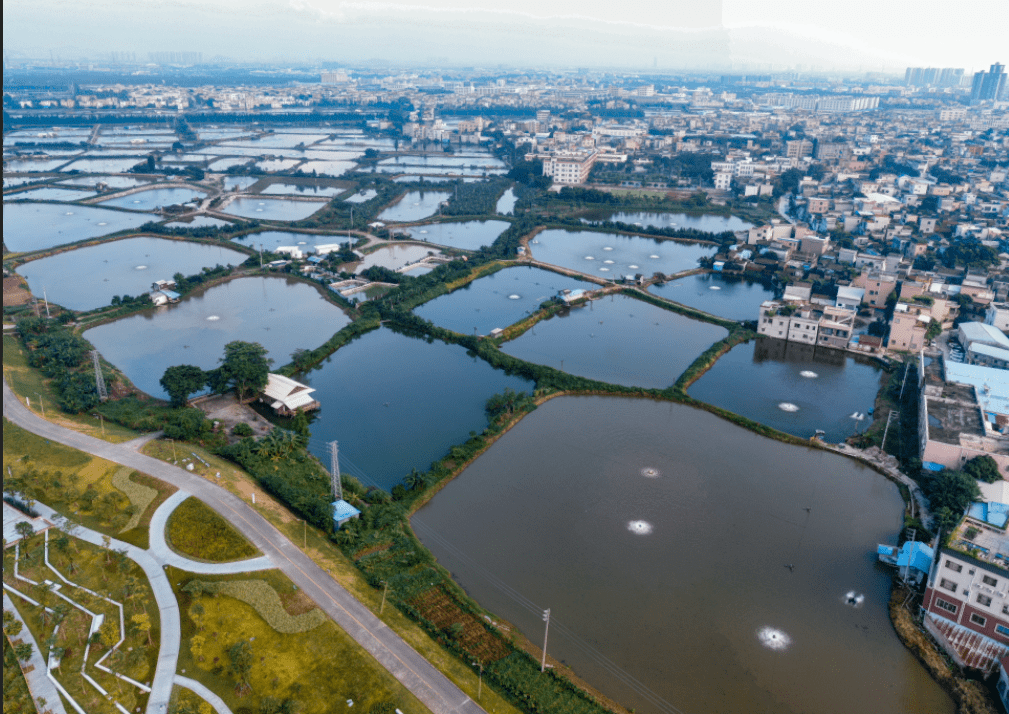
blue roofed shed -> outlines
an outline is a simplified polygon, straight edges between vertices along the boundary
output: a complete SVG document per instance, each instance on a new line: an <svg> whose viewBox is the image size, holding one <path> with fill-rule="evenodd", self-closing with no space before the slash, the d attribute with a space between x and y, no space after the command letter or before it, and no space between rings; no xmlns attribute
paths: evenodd
<svg viewBox="0 0 1009 714"><path fill-rule="evenodd" d="M1000 529L1004 529L1009 518L1009 505L995 502L976 502L971 504L968 510L968 515L972 518L987 523Z"/></svg>
<svg viewBox="0 0 1009 714"><path fill-rule="evenodd" d="M934 558L934 549L927 544L915 541L906 541L900 549L893 546L877 545L877 554L880 561L897 567L900 575L906 579L918 582L928 575Z"/></svg>
<svg viewBox="0 0 1009 714"><path fill-rule="evenodd" d="M359 517L360 511L356 508L342 499L332 502L334 526L338 530L344 524L350 520Z"/></svg>

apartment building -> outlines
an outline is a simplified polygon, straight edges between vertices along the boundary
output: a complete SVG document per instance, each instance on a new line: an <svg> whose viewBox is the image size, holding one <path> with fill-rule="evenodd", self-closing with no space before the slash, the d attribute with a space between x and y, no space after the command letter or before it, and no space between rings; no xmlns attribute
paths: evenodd
<svg viewBox="0 0 1009 714"><path fill-rule="evenodd" d="M573 185L585 183L597 157L597 152L556 152L543 158L543 175L552 177L555 183Z"/></svg>

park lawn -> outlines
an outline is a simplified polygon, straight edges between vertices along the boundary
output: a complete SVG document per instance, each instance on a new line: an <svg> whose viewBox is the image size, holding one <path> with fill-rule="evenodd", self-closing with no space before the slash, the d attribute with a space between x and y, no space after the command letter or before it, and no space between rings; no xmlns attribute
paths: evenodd
<svg viewBox="0 0 1009 714"><path fill-rule="evenodd" d="M3 714L33 714L37 711L19 662L18 662L8 638L3 637Z"/></svg>
<svg viewBox="0 0 1009 714"><path fill-rule="evenodd" d="M3 365L4 377L21 402L27 404L32 411L41 416L43 407L46 419L62 426L114 443L120 443L136 438L139 434L122 426L106 421L103 429L102 422L89 413L69 414L59 409L59 397L49 380L28 364L26 353L22 345L14 335L3 335ZM44 402L39 406L39 394Z"/></svg>
<svg viewBox="0 0 1009 714"><path fill-rule="evenodd" d="M360 571L330 540L325 532L305 524L260 487L252 476L233 463L212 455L189 444L176 445L175 457L192 450L210 463L214 470L208 469L199 462L195 462L194 471L251 503L251 493L256 495L255 509L293 543L304 548L306 554L434 666L476 702L479 688L477 670L466 665L429 636L421 627L393 606L388 604L382 609L382 591L369 585ZM520 710L488 687L483 687L479 703L489 714L520 714ZM162 439L147 443L141 450L148 455L170 463L174 461L171 445ZM218 471L222 476L219 482L215 475Z"/></svg>
<svg viewBox="0 0 1009 714"><path fill-rule="evenodd" d="M166 539L172 549L190 558L210 562L227 562L248 559L262 554L251 543L218 514L195 497L189 497L174 510L169 517L166 529Z"/></svg>
<svg viewBox="0 0 1009 714"><path fill-rule="evenodd" d="M150 684L156 665L160 632L160 617L150 586L142 569L135 563L108 550L71 537L67 538L64 548L58 546L59 530L50 536L49 561L63 576L75 583L123 603L126 626L126 640L104 664L136 680ZM57 597L45 587L32 585L13 576L14 548L4 551L4 583L50 608L64 609L66 614L60 625L55 645L65 649L57 679L89 713L111 713L119 711L80 675L91 618ZM88 662L93 665L119 637L119 611L117 607L76 587L63 583L60 592L93 612L105 615L105 623L99 632L104 644L92 644ZM129 710L146 707L147 693L89 665L87 673ZM51 614L44 623L42 609L9 592L45 657L49 650L45 644L53 633L54 621ZM27 541L28 559L22 546L21 575L37 582L60 579L43 562L43 535L35 535ZM132 617L147 613L149 632L136 627Z"/></svg>
<svg viewBox="0 0 1009 714"><path fill-rule="evenodd" d="M199 681L223 698L232 711L260 711L269 697L278 702L290 699L300 701L304 714L322 714L347 707L346 700L353 700L354 712L392 714L397 707L406 714L419 714L428 710L380 664L329 618L310 630L294 634L284 634L272 628L253 606L227 595L191 595L183 589L192 579L206 582L263 580L277 592L285 610L290 614L302 614L317 609L279 570L223 576L194 575L169 567L167 574L179 600L182 619L182 641L179 660L179 672ZM242 691L237 676L231 672L229 650L244 640L252 650L252 665L247 680L251 690Z"/></svg>
<svg viewBox="0 0 1009 714"><path fill-rule="evenodd" d="M5 419L3 423L3 461L5 473L10 467L10 474L5 479L5 489L22 491L28 497L41 501L60 513L89 528L111 535L116 535L131 522L133 511L144 509L140 520L146 517L148 522L153 508L157 505L158 499L148 504L133 504L128 494L112 485L124 476L122 467L114 463L53 442L23 429ZM160 483L131 471L128 475L130 481L143 480L145 484ZM160 490L175 489L160 484Z"/></svg>
<svg viewBox="0 0 1009 714"><path fill-rule="evenodd" d="M212 706L193 691L179 685L174 685L170 696L169 705L169 711L175 714L214 714L214 710Z"/></svg>

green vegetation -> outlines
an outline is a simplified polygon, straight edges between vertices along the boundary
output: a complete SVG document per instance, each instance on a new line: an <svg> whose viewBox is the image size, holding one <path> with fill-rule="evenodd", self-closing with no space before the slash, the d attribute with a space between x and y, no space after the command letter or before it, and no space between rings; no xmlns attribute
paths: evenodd
<svg viewBox="0 0 1009 714"><path fill-rule="evenodd" d="M34 703L15 651L7 637L5 637L3 644L3 714L35 714L36 708ZM5 616L5 635L7 628ZM16 639L17 632L11 636Z"/></svg>
<svg viewBox="0 0 1009 714"><path fill-rule="evenodd" d="M267 385L269 365L272 361L266 357L266 350L261 344L239 341L233 341L225 345L225 353L220 367L209 373L209 380L215 392L222 393L233 388L239 400L244 400L248 395L262 390Z"/></svg>
<svg viewBox="0 0 1009 714"><path fill-rule="evenodd" d="M158 490L131 480L130 476L139 474L127 467L120 467L112 477L111 482L114 487L125 494L135 510L130 519L121 531L125 532L138 527L142 516L158 496Z"/></svg>
<svg viewBox="0 0 1009 714"><path fill-rule="evenodd" d="M50 534L49 561L62 575L82 587L63 584L60 593L92 612L105 615L105 622L97 632L89 636L92 621L90 616L55 595L48 587L13 579L14 548L4 551L4 583L34 600L51 611L33 605L10 593L44 655L55 654L62 660L53 675L88 712L112 714L118 710L81 676L85 646L90 643L89 664L101 657L120 639L119 609L104 599L92 595L82 588L101 593L123 604L127 638L104 663L112 669L138 681L150 681L157 662L160 619L153 595L142 569L122 553L95 546L57 530ZM36 535L21 543L19 570L22 576L37 582L57 578L43 561L43 535ZM101 670L88 665L87 672L121 704L129 710L146 706L147 695L137 688Z"/></svg>
<svg viewBox="0 0 1009 714"><path fill-rule="evenodd" d="M321 625L327 621L325 614L317 608L294 616L285 609L277 592L267 581L260 579L211 582L207 581L193 580L185 586L185 591L195 598L206 595L223 595L237 599L253 607L260 616L275 630L283 634L296 634L309 631Z"/></svg>
<svg viewBox="0 0 1009 714"><path fill-rule="evenodd" d="M452 192L449 197L447 206L442 209L442 215L453 216L478 216L495 214L497 201L505 189L507 182L499 180L466 183L460 180L448 185Z"/></svg>
<svg viewBox="0 0 1009 714"><path fill-rule="evenodd" d="M219 515L195 497L190 497L181 503L169 516L166 529L166 539L173 549L187 556L204 561L223 562L242 560L259 555L257 549Z"/></svg>
<svg viewBox="0 0 1009 714"><path fill-rule="evenodd" d="M29 365L41 371L44 376L50 379L58 396L58 403L65 412L75 414L88 410L99 403L94 376L89 358L90 346L85 340L62 325L44 318L22 317L17 324L17 330L28 356Z"/></svg>
<svg viewBox="0 0 1009 714"><path fill-rule="evenodd" d="M167 574L175 589L182 616L182 644L178 667L220 695L232 711L270 712L299 711L309 714L329 714L337 702L341 708L349 698L354 702L354 711L375 712L399 708L407 714L417 714L426 710L399 682L328 618L306 630L291 633L279 632L257 611L261 606L280 621L298 622L316 610L315 604L278 571L262 572L257 582L272 593L269 604L261 595L249 595L259 608L232 595L249 589L247 575L195 578L190 574L169 567Z"/></svg>
<svg viewBox="0 0 1009 714"><path fill-rule="evenodd" d="M978 480L993 483L1003 479L997 464L994 458L988 455L980 455L972 458L965 463L963 469L964 473Z"/></svg>
<svg viewBox="0 0 1009 714"><path fill-rule="evenodd" d="M214 714L214 710L212 706L190 690L175 684L173 688L169 703L168 714Z"/></svg>
<svg viewBox="0 0 1009 714"><path fill-rule="evenodd" d="M190 395L200 391L206 385L207 375L201 368L191 365L168 366L159 382L163 389L168 393L173 407L180 408L185 406Z"/></svg>
<svg viewBox="0 0 1009 714"><path fill-rule="evenodd" d="M935 527L942 529L946 540L959 521L969 504L980 496L980 490L975 479L962 471L945 470L938 473L923 471L919 482L932 507Z"/></svg>

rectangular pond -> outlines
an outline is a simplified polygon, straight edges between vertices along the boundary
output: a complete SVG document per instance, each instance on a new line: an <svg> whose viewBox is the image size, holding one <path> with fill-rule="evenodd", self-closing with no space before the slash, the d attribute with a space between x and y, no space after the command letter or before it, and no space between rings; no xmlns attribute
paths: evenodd
<svg viewBox="0 0 1009 714"><path fill-rule="evenodd" d="M180 272L187 276L216 265L240 265L246 258L245 254L224 247L149 237L138 237L79 248L25 263L17 268L17 272L25 277L33 294L41 298L44 290L49 301L74 310L84 311L107 305L115 294L136 296L151 291L154 280L167 279Z"/></svg>
<svg viewBox="0 0 1009 714"><path fill-rule="evenodd" d="M218 367L226 343L236 340L261 343L267 350L275 368L289 363L293 352L298 348L311 349L316 348L350 321L345 314L322 296L317 288L293 279L278 277L250 277L237 279L188 295L178 304L156 308L90 329L83 334L107 361L117 366L139 389L155 397L168 398L158 382L166 369L172 365L191 364L206 370Z"/></svg>
<svg viewBox="0 0 1009 714"><path fill-rule="evenodd" d="M410 227L406 229L412 239L467 250L477 250L485 246L490 246L511 224L506 221L489 220L430 224L419 226Z"/></svg>
<svg viewBox="0 0 1009 714"><path fill-rule="evenodd" d="M34 251L105 235L127 229L135 228L155 218L149 214L113 210L81 205L65 205L46 203L15 202L4 205L3 222L4 241L8 250L15 252Z"/></svg>
<svg viewBox="0 0 1009 714"><path fill-rule="evenodd" d="M104 206L115 207L136 210L148 211L167 206L201 201L207 194L185 187L158 187L135 192L100 202Z"/></svg>
<svg viewBox="0 0 1009 714"><path fill-rule="evenodd" d="M432 247L410 244L389 243L365 255L364 259L353 268L354 272L360 273L373 266L380 266L393 270L397 270L431 255L442 255L436 247Z"/></svg>
<svg viewBox="0 0 1009 714"><path fill-rule="evenodd" d="M325 205L324 201L296 200L279 198L257 197L244 197L237 197L220 210L224 213L244 218L281 221L298 221L309 217Z"/></svg>
<svg viewBox="0 0 1009 714"><path fill-rule="evenodd" d="M670 403L614 397L564 397L548 401L510 430L413 517L414 530L470 596L538 643L543 639L542 609L552 608L548 652L621 705L644 712L819 714L953 714L954 704L895 635L887 611L892 573L875 562L875 544L894 542L904 507L897 487L872 470L840 456L762 438L703 411Z"/></svg>
<svg viewBox="0 0 1009 714"><path fill-rule="evenodd" d="M97 194L93 191L88 191L69 189L52 186L48 186L5 195L4 202L21 200L50 201L71 202L93 197Z"/></svg>
<svg viewBox="0 0 1009 714"><path fill-rule="evenodd" d="M417 315L439 326L463 334L489 334L494 328L504 328L526 317L537 310L542 303L565 289L594 289L596 285L542 269L531 267L510 267L480 278L447 295L443 295L414 309Z"/></svg>
<svg viewBox="0 0 1009 714"><path fill-rule="evenodd" d="M647 291L662 297L706 312L717 316L740 321L756 320L761 302L775 298L775 290L766 283L747 280L745 278L713 272L688 276L662 284L656 284L649 287Z"/></svg>
<svg viewBox="0 0 1009 714"><path fill-rule="evenodd" d="M356 168L355 162L347 160L320 160L316 159L307 161L299 167L299 170L309 174L313 172L319 175L331 176L336 177Z"/></svg>
<svg viewBox="0 0 1009 714"><path fill-rule="evenodd" d="M143 185L150 183L150 180L135 178L124 176L111 176L94 175L77 177L60 181L60 185L89 186L95 186L100 183L102 183L113 189L121 189L130 188Z"/></svg>
<svg viewBox="0 0 1009 714"><path fill-rule="evenodd" d="M261 195L292 195L314 197L331 197L344 192L346 189L339 187L322 185L302 184L272 183L260 191Z"/></svg>
<svg viewBox="0 0 1009 714"><path fill-rule="evenodd" d="M382 211L378 216L379 221L407 222L420 220L436 213L440 203L448 198L450 193L442 191L409 191L396 203Z"/></svg>
<svg viewBox="0 0 1009 714"><path fill-rule="evenodd" d="M835 444L868 425L868 420L859 422L851 418L851 414L864 413L873 408L881 377L881 367L865 358L850 356L846 352L761 337L747 343L738 345L720 358L711 369L688 389L690 396L799 437L810 438L819 429L825 431L824 440Z"/></svg>
<svg viewBox="0 0 1009 714"><path fill-rule="evenodd" d="M607 222L616 222L639 226L657 228L692 229L712 233L719 233L727 231L735 231L752 228L753 224L734 216L657 212L592 211L582 220L595 224Z"/></svg>
<svg viewBox="0 0 1009 714"><path fill-rule="evenodd" d="M518 338L501 346L502 351L529 362L546 365L580 376L615 384L648 388L666 388L672 385L683 371L703 352L715 342L724 338L729 332L722 327L693 320L642 301L622 295L610 295L584 305L567 309L547 320L540 322Z"/></svg>
<svg viewBox="0 0 1009 714"><path fill-rule="evenodd" d="M339 440L342 472L353 474L359 470L386 490L399 483L412 468L426 470L431 462L444 456L450 447L466 440L471 431L481 432L487 423L484 406L488 398L509 388L530 393L534 385L494 369L481 359L469 356L465 348L406 336L385 327L367 334L341 348L308 374L295 377L318 389L314 395L323 405L311 425L313 453L328 464L327 441Z"/></svg>
<svg viewBox="0 0 1009 714"><path fill-rule="evenodd" d="M244 235L233 239L236 243L244 245L257 250L262 246L265 250L273 251L280 246L297 246L306 253L315 252L311 250L316 246L337 243L355 242L358 238L345 235L340 235L291 232L285 231L264 231Z"/></svg>
<svg viewBox="0 0 1009 714"><path fill-rule="evenodd" d="M84 158L76 160L63 169L64 172L77 171L88 173L125 173L142 161L139 156L135 156L122 158Z"/></svg>
<svg viewBox="0 0 1009 714"><path fill-rule="evenodd" d="M717 249L711 245L599 232L551 229L541 232L529 242L529 250L535 260L611 279L640 273L650 278L657 271L668 275L698 267L701 258L713 255Z"/></svg>
<svg viewBox="0 0 1009 714"><path fill-rule="evenodd" d="M67 162L69 158L59 158L55 159L51 158L5 158L3 162L3 171L15 173L42 172L49 172L53 171Z"/></svg>

